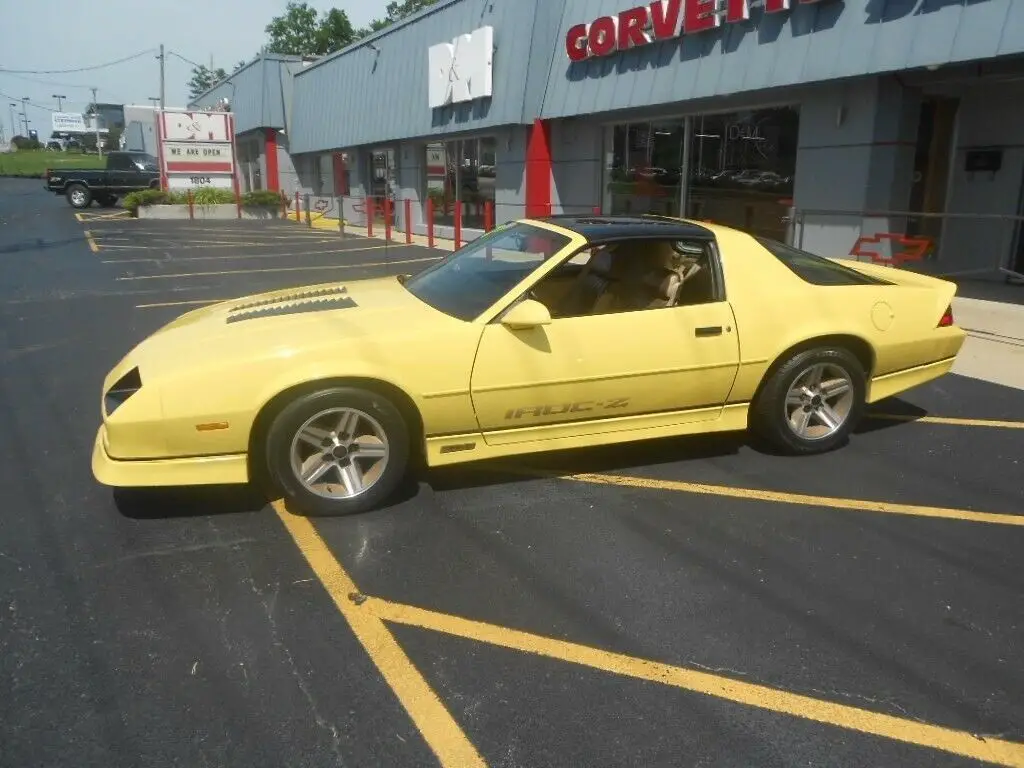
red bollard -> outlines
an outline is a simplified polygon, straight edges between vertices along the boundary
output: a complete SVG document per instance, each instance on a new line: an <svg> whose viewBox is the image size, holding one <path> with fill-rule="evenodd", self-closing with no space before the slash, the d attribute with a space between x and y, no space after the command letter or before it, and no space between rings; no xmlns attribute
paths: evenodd
<svg viewBox="0 0 1024 768"><path fill-rule="evenodd" d="M491 231L494 225L493 212L493 203L490 201L486 201L484 205L484 227L487 232Z"/></svg>
<svg viewBox="0 0 1024 768"><path fill-rule="evenodd" d="M404 202L404 210L406 239L406 244L412 244L412 209L411 200L407 199Z"/></svg>
<svg viewBox="0 0 1024 768"><path fill-rule="evenodd" d="M367 237L373 237L373 226L375 215L375 203L373 197L367 197L365 206L367 221Z"/></svg>
<svg viewBox="0 0 1024 768"><path fill-rule="evenodd" d="M455 214L454 225L455 250L461 248L462 209L462 202L457 200L454 209Z"/></svg>
<svg viewBox="0 0 1024 768"><path fill-rule="evenodd" d="M594 215L599 216L601 215L601 207L596 205L593 209L593 211Z"/></svg>
<svg viewBox="0 0 1024 768"><path fill-rule="evenodd" d="M192 188L187 191L187 197L189 213L189 220L194 220L194 200Z"/></svg>
<svg viewBox="0 0 1024 768"><path fill-rule="evenodd" d="M434 218L435 212L434 205L434 201L432 197L428 197L427 202L427 227L428 247L433 248L435 244L434 233Z"/></svg>
<svg viewBox="0 0 1024 768"><path fill-rule="evenodd" d="M301 208L300 199L300 193L297 189L295 195L295 200L296 222L300 222L300 206Z"/></svg>
<svg viewBox="0 0 1024 768"><path fill-rule="evenodd" d="M390 242L392 238L392 223L391 214L392 208L390 199L385 196L384 203L385 238L385 242Z"/></svg>

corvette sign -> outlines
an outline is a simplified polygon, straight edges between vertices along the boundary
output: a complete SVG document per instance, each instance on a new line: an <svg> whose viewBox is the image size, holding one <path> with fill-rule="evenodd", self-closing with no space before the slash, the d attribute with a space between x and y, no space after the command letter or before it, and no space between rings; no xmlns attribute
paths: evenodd
<svg viewBox="0 0 1024 768"><path fill-rule="evenodd" d="M815 4L824 0L657 0L649 4L625 10L614 16L603 16L588 24L577 24L568 31L565 43L569 58L576 63L592 57L600 57L646 45L654 42L702 32L720 27L722 23L737 23L749 20L751 7L761 6L767 15L789 11L794 4Z"/></svg>

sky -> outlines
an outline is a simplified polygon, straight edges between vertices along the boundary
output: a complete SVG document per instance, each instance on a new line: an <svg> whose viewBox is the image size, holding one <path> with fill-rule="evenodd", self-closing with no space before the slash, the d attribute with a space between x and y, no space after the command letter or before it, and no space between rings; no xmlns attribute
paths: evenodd
<svg viewBox="0 0 1024 768"><path fill-rule="evenodd" d="M5 3L0 22L0 123L8 139L11 131L11 100L17 103L20 112L22 97L29 97L28 118L41 137L50 135L52 127L50 113L58 107L54 94L63 95L63 111L80 112L93 100L89 87L96 86L98 102L149 105L149 97L159 97L159 45L193 62L222 67L229 71L241 60L251 60L266 41L265 26L285 9L286 0L177 0L167 3L140 3L136 0L103 0L96 2L59 1L40 4L32 2ZM383 15L387 0L308 0L310 5L323 12L335 7L345 11L356 29ZM169 52L166 59L166 106L185 106L192 66ZM89 67L133 56L152 48L148 53L125 63L78 73L52 71ZM32 70L15 74L4 70Z"/></svg>

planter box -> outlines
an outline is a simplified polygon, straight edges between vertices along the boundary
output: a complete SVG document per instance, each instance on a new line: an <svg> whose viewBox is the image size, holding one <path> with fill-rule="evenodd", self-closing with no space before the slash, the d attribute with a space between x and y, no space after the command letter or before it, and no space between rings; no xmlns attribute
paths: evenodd
<svg viewBox="0 0 1024 768"><path fill-rule="evenodd" d="M137 215L138 219L189 220L189 205L159 205L140 206ZM205 206L197 204L193 206L193 217L197 220L225 220L238 218L238 211L236 205L232 204L209 205ZM281 206L242 206L241 213L241 219L254 220L277 219L282 218Z"/></svg>

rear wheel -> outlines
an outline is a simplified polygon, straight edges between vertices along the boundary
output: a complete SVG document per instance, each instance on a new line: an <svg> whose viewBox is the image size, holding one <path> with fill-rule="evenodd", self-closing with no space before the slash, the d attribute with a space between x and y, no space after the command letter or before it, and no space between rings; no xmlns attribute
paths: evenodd
<svg viewBox="0 0 1024 768"><path fill-rule="evenodd" d="M116 205L117 201L117 196L109 194L105 194L103 195L97 196L96 201L103 207L112 207Z"/></svg>
<svg viewBox="0 0 1024 768"><path fill-rule="evenodd" d="M266 456L271 481L283 493L292 509L303 514L321 516L355 514L373 509L393 494L404 478L410 454L409 431L398 409L386 398L374 392L357 388L337 387L302 395L282 409L272 423L267 435Z"/></svg>
<svg viewBox="0 0 1024 768"><path fill-rule="evenodd" d="M784 362L768 379L752 407L751 424L754 431L777 448L792 454L810 454L826 452L846 442L850 433L862 416L866 394L866 376L863 367L855 355L843 348L829 347L801 351Z"/></svg>
<svg viewBox="0 0 1024 768"><path fill-rule="evenodd" d="M67 186L65 194L70 205L75 208L83 209L89 207L92 201L92 193L84 184L74 183Z"/></svg>

